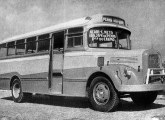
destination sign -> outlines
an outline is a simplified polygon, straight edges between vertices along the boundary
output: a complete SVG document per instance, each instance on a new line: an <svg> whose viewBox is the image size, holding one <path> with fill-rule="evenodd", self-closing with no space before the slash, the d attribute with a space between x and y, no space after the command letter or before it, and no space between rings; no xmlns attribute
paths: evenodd
<svg viewBox="0 0 165 120"><path fill-rule="evenodd" d="M103 22L108 22L117 24L121 25L125 25L125 21L119 18L108 16L103 16L102 19Z"/></svg>
<svg viewBox="0 0 165 120"><path fill-rule="evenodd" d="M115 41L116 36L115 33L111 30L105 30L93 29L89 31L89 37L93 38L92 39L92 41L99 41L106 42L111 41Z"/></svg>

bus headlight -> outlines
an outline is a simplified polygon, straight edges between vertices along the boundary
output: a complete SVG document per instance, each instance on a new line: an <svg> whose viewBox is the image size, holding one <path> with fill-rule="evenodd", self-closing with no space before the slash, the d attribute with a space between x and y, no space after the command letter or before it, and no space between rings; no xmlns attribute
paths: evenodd
<svg viewBox="0 0 165 120"><path fill-rule="evenodd" d="M132 78L131 77L132 72L130 68L126 67L125 69L124 67L124 76L128 79Z"/></svg>

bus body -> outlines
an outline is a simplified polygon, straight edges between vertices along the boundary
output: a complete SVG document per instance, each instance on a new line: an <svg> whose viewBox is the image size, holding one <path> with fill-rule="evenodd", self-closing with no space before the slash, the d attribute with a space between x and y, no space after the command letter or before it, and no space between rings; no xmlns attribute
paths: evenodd
<svg viewBox="0 0 165 120"><path fill-rule="evenodd" d="M100 14L79 19L40 30L13 37L0 42L0 88L3 89L12 90L12 94L14 101L21 102L23 97L27 95L26 93L37 93L53 95L71 96L88 97L95 110L103 111L111 111L115 109L119 101L120 96L126 94L130 94L134 102L140 105L146 105L153 102L156 98L157 92L165 89L165 84L164 80L165 72L161 65L161 55L153 49L146 50L148 49L131 50L130 32L124 20L120 18L112 16Z"/></svg>

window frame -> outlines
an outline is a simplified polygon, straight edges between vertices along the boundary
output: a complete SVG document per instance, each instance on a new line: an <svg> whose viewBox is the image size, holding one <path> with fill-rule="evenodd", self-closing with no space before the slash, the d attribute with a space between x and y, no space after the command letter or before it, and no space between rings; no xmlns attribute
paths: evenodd
<svg viewBox="0 0 165 120"><path fill-rule="evenodd" d="M66 35L65 40L65 50L68 51L75 51L84 50L84 44L85 46L84 39L84 33L85 35L84 30L84 26L77 26L79 27L75 27L66 29L66 32L65 37ZM75 37L80 37L81 35L82 38L81 45L74 47L75 46L71 47L68 47L68 38L72 38L75 39ZM72 32L69 32L70 29L78 29L76 28L80 29L78 28L82 29L82 31L74 32L76 33Z"/></svg>
<svg viewBox="0 0 165 120"><path fill-rule="evenodd" d="M15 56L16 55L17 56L21 55L25 55L26 47L25 39L22 39L18 40L16 40L16 52ZM24 52L21 52L24 54L17 54L18 53L20 52L17 52L17 46L19 45L24 45ZM23 41L25 41L21 43L17 43L18 41L22 41L21 40Z"/></svg>
<svg viewBox="0 0 165 120"><path fill-rule="evenodd" d="M26 38L25 46L26 46L25 50L25 54L35 54L38 53L37 50L37 36L34 36ZM33 43L31 44L35 43L34 47L35 46L34 52L30 52L28 53L28 44L29 44ZM34 39L36 40L32 41L27 42L29 38L30 40L31 38L36 38ZM31 50L33 51L33 49Z"/></svg>
<svg viewBox="0 0 165 120"><path fill-rule="evenodd" d="M130 40L131 32L128 30L122 28L118 28L109 26L92 26L94 27L90 27L87 31L87 46L90 48L96 48L100 49L98 48L107 49L117 49L126 50L130 50L131 48L130 44ZM120 33L116 32L115 33L117 37L117 42L116 40L117 44L117 47L116 48L108 47L91 47L89 44L89 32L91 29L98 28L105 28L103 27L107 28L116 29L120 29L126 31L124 32L128 32L127 39L127 43L126 41L127 45L127 47L128 48L124 49L119 48L119 40L122 40L118 38L118 34ZM129 34L129 38L128 36Z"/></svg>
<svg viewBox="0 0 165 120"><path fill-rule="evenodd" d="M66 35L66 29L58 31L52 33L52 44L53 48L52 48L54 52L64 52L65 48L65 42L66 38L65 33ZM58 48L54 48L55 40L55 34L59 34L57 33L63 33L63 45L62 49ZM58 43L57 41L56 43Z"/></svg>
<svg viewBox="0 0 165 120"><path fill-rule="evenodd" d="M7 43L7 56L15 56L16 54L16 41L11 41ZM14 53L13 54L9 54L9 50L11 46L12 47L13 46L14 46L13 50L14 48ZM9 43L14 43L14 45L9 45Z"/></svg>
<svg viewBox="0 0 165 120"><path fill-rule="evenodd" d="M83 47L83 35L75 36L77 35L69 37L68 36L67 43L67 48L77 48L80 47L78 48ZM68 45L69 41L69 38L72 38L73 40L73 47L69 47ZM81 44L79 45L77 45L75 44L76 38L82 38L81 42L80 40Z"/></svg>
<svg viewBox="0 0 165 120"><path fill-rule="evenodd" d="M5 55L0 57L0 59L16 58L30 56L35 56L45 54L49 54L50 52L51 44L55 43L53 42L55 41L51 39L53 39L53 35L57 33L62 32L64 33L63 43L63 47L62 50L56 49L53 48L54 53L56 51L64 53L64 52L68 50L68 51L81 50L85 50L84 45L85 44L84 41L84 26L80 26L78 27L74 27L61 30L52 32L46 33L41 34L27 37L22 38L11 41L5 43L1 43L0 45L4 45L3 44L6 46L6 53L4 53ZM78 47L74 47L68 48L67 46L68 40L68 36L73 38L74 39L81 36L82 38L81 45L77 46ZM50 40L49 43L49 47L48 51L40 51L39 48L39 42L42 41L47 41L48 39ZM27 53L28 45L28 43L35 43L35 47L34 51L36 52L33 53ZM8 54L9 52L8 43L11 43L9 42L14 42L14 45L13 45L15 49L14 52L15 50L14 54L10 55ZM20 45L24 45L25 48L24 53L18 54L18 53L17 49L18 50L17 46L19 46ZM45 35L47 35L45 34L49 35L49 38L43 39L39 39L40 36ZM72 32L75 30L73 29L76 29L79 28L81 29L77 32ZM36 40L30 41L27 40L32 38L36 38L34 39ZM68 35L68 30L69 30L72 29L73 31L71 31ZM19 41L22 40L24 41L21 43L17 42Z"/></svg>
<svg viewBox="0 0 165 120"><path fill-rule="evenodd" d="M6 48L5 52L3 56L0 56L0 58L6 58L7 56L8 49L7 48L7 43L4 43L0 44L0 49L1 51L1 46L4 45L6 46L3 48Z"/></svg>
<svg viewBox="0 0 165 120"><path fill-rule="evenodd" d="M45 33L47 34L38 35L37 40L37 53L46 53L50 51L50 45L52 37L51 39L51 33ZM49 41L48 51L44 50L39 50L39 45L40 47L39 42L41 42L42 41ZM41 36L45 36L43 35L48 35L50 37L46 38L40 39Z"/></svg>

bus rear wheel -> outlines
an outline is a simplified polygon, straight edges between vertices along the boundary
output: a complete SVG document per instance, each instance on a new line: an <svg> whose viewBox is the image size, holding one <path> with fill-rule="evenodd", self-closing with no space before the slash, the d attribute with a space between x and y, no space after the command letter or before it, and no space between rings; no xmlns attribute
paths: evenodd
<svg viewBox="0 0 165 120"><path fill-rule="evenodd" d="M22 90L21 83L19 79L17 77L13 82L11 87L12 97L14 102L20 103L25 101L26 100L31 98L32 96L32 94L30 93L23 93Z"/></svg>
<svg viewBox="0 0 165 120"><path fill-rule="evenodd" d="M158 93L156 92L144 92L142 93L133 93L131 94L131 98L135 104L140 105L138 106L146 107L150 105L156 100L157 96Z"/></svg>
<svg viewBox="0 0 165 120"><path fill-rule="evenodd" d="M89 93L89 98L90 102L95 110L101 111L104 112L114 111L116 109L119 102L119 100L118 95L110 81L107 78L103 77L97 77L95 78L94 78L90 86Z"/></svg>

